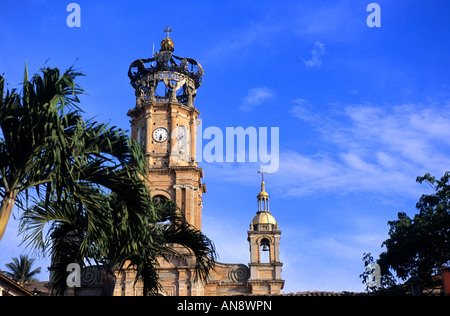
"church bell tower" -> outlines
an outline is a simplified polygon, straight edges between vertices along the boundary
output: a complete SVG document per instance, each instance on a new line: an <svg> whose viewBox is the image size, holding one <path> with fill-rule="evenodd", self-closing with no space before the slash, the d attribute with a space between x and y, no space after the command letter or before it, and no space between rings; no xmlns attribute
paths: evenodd
<svg viewBox="0 0 450 316"><path fill-rule="evenodd" d="M136 96L136 106L127 113L131 118L131 132L132 138L139 142L145 149L145 155L149 165L148 176L149 181L148 185L153 198L174 200L183 211L187 221L201 231L202 194L206 193L206 186L202 183L203 173L196 160L196 138L200 112L194 105L197 90L202 82L203 69L199 62L191 58L179 57L173 54L174 50L174 43L170 36L172 29L168 27L164 30L168 35L162 40L160 50L147 59L139 59L132 62L128 74Z"/></svg>
<svg viewBox="0 0 450 316"><path fill-rule="evenodd" d="M262 178L261 185L261 191L257 196L258 210L250 225L250 229L248 232L248 239L250 246L250 278L249 283L252 285L252 294L279 294L284 285L284 280L281 279L281 268L283 264L280 261L280 238L281 232L278 228L278 224L274 217L271 215L269 207L269 195L265 190L264 173L261 169Z"/></svg>

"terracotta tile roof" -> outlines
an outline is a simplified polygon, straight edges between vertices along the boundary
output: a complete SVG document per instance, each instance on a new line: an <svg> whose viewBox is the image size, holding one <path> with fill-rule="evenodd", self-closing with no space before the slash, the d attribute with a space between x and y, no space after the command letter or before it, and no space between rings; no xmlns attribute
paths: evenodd
<svg viewBox="0 0 450 316"><path fill-rule="evenodd" d="M26 289L20 285L15 281L4 274L0 271L0 283L3 283L4 285L5 286L15 290L24 296L34 296L34 294Z"/></svg>
<svg viewBox="0 0 450 316"><path fill-rule="evenodd" d="M27 283L24 287L28 290L34 293L35 296L48 296L49 294L49 290L48 281L37 281L39 282L35 282L28 284Z"/></svg>

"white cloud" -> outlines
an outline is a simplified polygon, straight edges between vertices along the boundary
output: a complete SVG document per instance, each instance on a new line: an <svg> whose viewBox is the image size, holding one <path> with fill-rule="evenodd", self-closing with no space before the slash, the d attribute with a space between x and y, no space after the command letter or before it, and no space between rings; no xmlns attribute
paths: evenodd
<svg viewBox="0 0 450 316"><path fill-rule="evenodd" d="M248 52L248 48L252 47L252 51L256 47L262 46L266 49L271 50L276 46L274 44L279 37L280 32L282 32L285 26L278 22L276 23L271 23L265 20L261 20L257 22L251 22L233 29L227 29L227 31L216 36L210 48L205 52L204 56L200 56L198 60L202 60L202 64L213 63L217 63L217 59L221 61L220 64L234 61L236 57L245 58ZM229 58L231 56L234 58Z"/></svg>
<svg viewBox="0 0 450 316"><path fill-rule="evenodd" d="M320 192L346 193L353 192L371 192L383 195L396 194L416 195L422 188L415 183L415 178L428 172L440 177L450 166L450 105L435 105L427 107L422 105L406 105L387 108L382 108L371 105L346 106L340 113L326 114L314 114L297 103L290 111L294 117L310 124L321 134L320 142L327 145L327 152L323 152L319 155L307 155L297 151L280 151L280 171L278 175L280 183L286 183L287 195L302 196ZM303 105L308 103L302 100Z"/></svg>
<svg viewBox="0 0 450 316"><path fill-rule="evenodd" d="M348 40L350 34L354 36L361 32L359 11L354 9L354 3L351 1L334 1L325 5L316 5L316 2L310 2L306 8L303 4L297 8L299 18L294 21L294 32L303 36L314 37L326 37L333 41L340 40Z"/></svg>
<svg viewBox="0 0 450 316"><path fill-rule="evenodd" d="M317 120L317 115L313 113L310 109L311 105L307 99L299 98L291 102L295 104L294 106L290 111L291 114L295 117L303 121L308 122L313 122Z"/></svg>
<svg viewBox="0 0 450 316"><path fill-rule="evenodd" d="M326 54L325 53L325 45L319 41L316 41L313 48L311 52L311 58L307 60L306 60L302 58L302 59L304 63L307 67L320 66L322 63L321 57Z"/></svg>
<svg viewBox="0 0 450 316"><path fill-rule="evenodd" d="M252 110L267 100L273 98L274 94L272 90L266 87L262 87L260 88L254 88L249 90L240 107L241 112L242 111L247 112Z"/></svg>

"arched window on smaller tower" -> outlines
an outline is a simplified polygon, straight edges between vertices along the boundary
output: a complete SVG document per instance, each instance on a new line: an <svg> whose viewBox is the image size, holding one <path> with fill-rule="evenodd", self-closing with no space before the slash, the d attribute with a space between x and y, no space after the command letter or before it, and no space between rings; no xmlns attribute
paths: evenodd
<svg viewBox="0 0 450 316"><path fill-rule="evenodd" d="M261 211L269 211L269 199L266 197L262 197L258 199L258 210Z"/></svg>
<svg viewBox="0 0 450 316"><path fill-rule="evenodd" d="M260 263L270 263L270 242L267 238L263 238L260 243Z"/></svg>

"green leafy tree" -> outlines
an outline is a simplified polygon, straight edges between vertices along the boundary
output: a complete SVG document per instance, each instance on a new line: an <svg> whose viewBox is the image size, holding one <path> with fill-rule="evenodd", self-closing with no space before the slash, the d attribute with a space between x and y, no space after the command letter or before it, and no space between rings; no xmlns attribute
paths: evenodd
<svg viewBox="0 0 450 316"><path fill-rule="evenodd" d="M418 183L426 183L434 190L433 194L423 194L416 206L419 212L412 218L405 213L398 213L397 220L389 221L389 238L383 242L382 246L386 248L380 255L376 263L380 266L382 282L382 287L392 286L396 278L403 281L409 278L413 270L417 272L418 276L423 282L423 286L432 286L432 277L440 272L441 267L450 260L450 174L448 171L441 179L437 179L429 174L417 178ZM367 281L367 273L362 273L363 282ZM366 267L371 263L366 255L365 262Z"/></svg>
<svg viewBox="0 0 450 316"><path fill-rule="evenodd" d="M22 286L27 283L30 283L36 281L34 277L35 275L41 273L41 267L34 269L32 267L34 263L35 259L31 259L25 255L20 255L20 259L14 257L12 262L4 265L10 270L4 273L11 278L17 282Z"/></svg>

